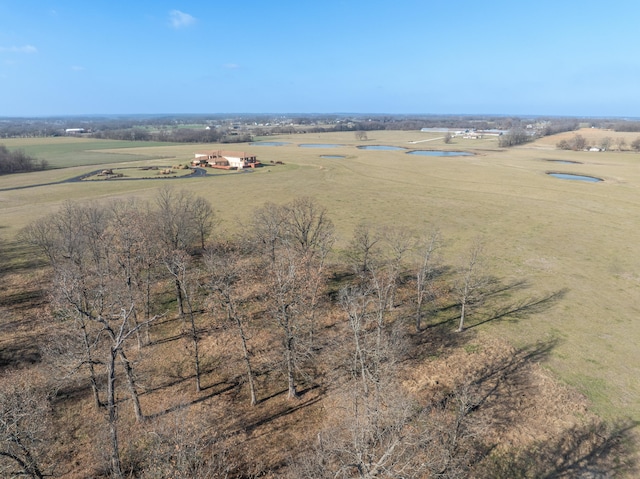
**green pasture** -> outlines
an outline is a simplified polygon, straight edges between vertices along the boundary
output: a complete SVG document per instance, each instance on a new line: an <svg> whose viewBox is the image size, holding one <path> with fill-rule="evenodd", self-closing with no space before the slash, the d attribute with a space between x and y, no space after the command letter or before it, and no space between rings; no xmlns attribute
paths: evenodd
<svg viewBox="0 0 640 479"><path fill-rule="evenodd" d="M100 165L110 163L117 163L156 159L159 158L136 149L141 146L139 142L110 140L98 140L69 137L53 138L3 139L0 143L11 149L21 149L27 154L36 158L48 160L50 168L65 168L73 166L92 165ZM148 142L147 146L160 145L168 146L167 144ZM172 159L168 155L165 159Z"/></svg>
<svg viewBox="0 0 640 479"><path fill-rule="evenodd" d="M640 358L637 345L640 341L640 248L637 224L640 217L640 154L629 152L573 152L556 150L553 137L513 149L499 149L496 137L477 140L454 139L447 146L437 133L372 131L364 142L356 140L353 133L309 134L264 138L268 141L288 141L286 146L132 144L101 142L102 147L91 146L91 150L110 157L112 167L124 163L169 165L189 160L200 149L239 150L254 153L266 166L250 173L214 174L203 178L66 183L16 190L6 189L15 185L40 184L91 169L91 165L0 178L0 235L9 240L28 222L53 211L66 199L80 201L131 196L151 199L159 187L168 183L208 198L222 221L220 228L234 230L240 221L246 223L253 209L267 201L286 202L299 195L313 196L328 209L339 233L337 251L344 248L356 224L363 221L426 232L438 226L444 239L443 262L453 265L476 236L484 238L487 272L496 278L503 289L470 316L470 321L522 347L540 342L553 346L543 364L564 381L584 392L593 401L594 411L608 419L624 416L640 421ZM432 157L407 155L404 151L367 151L356 148L360 145L393 145L413 149L441 149L473 151L473 157ZM65 145L52 138L50 154L45 139L36 144L43 155L56 155L65 149L83 158L75 142ZM549 171L595 176L605 180L600 183L561 180L546 175ZM340 148L300 148L301 143L342 144ZM343 155L340 159L320 158L324 155ZM569 165L549 160L578 161ZM8 147L23 147L17 140ZM583 135L602 135L586 130ZM473 328L462 334L475 334Z"/></svg>

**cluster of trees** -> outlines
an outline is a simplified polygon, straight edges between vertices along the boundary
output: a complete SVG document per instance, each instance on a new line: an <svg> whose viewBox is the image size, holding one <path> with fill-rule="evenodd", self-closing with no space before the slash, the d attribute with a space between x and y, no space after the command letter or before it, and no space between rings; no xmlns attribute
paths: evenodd
<svg viewBox="0 0 640 479"><path fill-rule="evenodd" d="M520 145L532 141L535 137L523 129L512 129L506 133L499 136L498 143L500 147L510 147Z"/></svg>
<svg viewBox="0 0 640 479"><path fill-rule="evenodd" d="M607 151L614 147L619 151L623 151L628 147L624 137L619 137L614 140L614 139L608 136L604 137L593 143L589 143L587 139L581 135L576 133L571 138L560 140L556 145L557 149L580 151L592 146L596 147L603 151ZM640 151L640 138L638 138L629 145L633 151Z"/></svg>
<svg viewBox="0 0 640 479"><path fill-rule="evenodd" d="M569 150L580 151L585 149L587 145L587 141L582 135L578 134L574 134L573 138L567 139L563 139L559 141L556 145L557 148L565 150Z"/></svg>
<svg viewBox="0 0 640 479"><path fill-rule="evenodd" d="M20 173L46 169L49 163L45 160L39 160L26 154L24 151L20 150L11 151L4 145L0 145L0 174Z"/></svg>
<svg viewBox="0 0 640 479"><path fill-rule="evenodd" d="M283 388L292 403L317 387L328 401L322 426L301 440L287 461L288 478L496 477L496 467L507 464L491 456L491 440L482 433L488 426L483 410L497 386L485 384L488 377L500 382L508 368L500 365L493 374L484 366L453 387L436 389L429 397L413 397L402 384L403 371L413 355L432 354L418 349L411 338L426 334L430 315L440 307L457 310L455 326L445 326L458 338L491 284L484 268L482 241L475 241L455 269L442 263L442 235L436 230L418 236L405 229L359 224L343 253L334 252L335 229L326 209L311 198L301 197L284 204L265 203L236 234L215 234L217 224L211 207L203 198L167 187L160 190L151 203L123 199L106 204L65 203L57 213L34 222L22 231L21 240L37 247L51 264L50 340L43 352L57 391L90 389L94 409L104 415L104 423L96 425L96 441L109 458L103 474L112 477L249 477L266 471L250 472L250 460L235 457L222 429L214 431L180 422L187 408L170 408L163 414L151 414L142 408L140 383L150 372L143 367L145 360L157 366L163 364L161 345L181 340L181 363L191 371L182 378L192 382L193 394L202 399L213 363L225 369L237 399L245 398L248 408L272 400ZM0 389L0 470L38 479L51 473L54 460L46 441L53 441L48 423L56 398L30 385L23 375L15 388ZM212 362L212 336L224 334L228 344L218 346L224 364ZM174 425L160 417L175 413ZM122 409L130 411L131 423L126 423ZM127 447L122 445L125 426Z"/></svg>

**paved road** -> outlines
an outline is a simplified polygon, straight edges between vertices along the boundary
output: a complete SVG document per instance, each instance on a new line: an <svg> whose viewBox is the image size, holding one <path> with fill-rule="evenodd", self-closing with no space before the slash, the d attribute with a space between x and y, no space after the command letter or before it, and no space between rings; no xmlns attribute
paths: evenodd
<svg viewBox="0 0 640 479"><path fill-rule="evenodd" d="M59 184L80 182L89 177L100 173L104 169L99 169L88 173L75 177L55 182L4 188L0 188L0 191L7 191L39 187ZM146 178L116 178L105 181L122 181L145 180L155 180L159 179L170 180L188 179L196 177L203 177L207 176L207 170L204 168L195 167L192 174L178 177ZM241 170L238 172L251 172L251 170ZM220 175L208 175L211 176L222 176ZM165 167L157 167L160 168L167 168Z"/></svg>

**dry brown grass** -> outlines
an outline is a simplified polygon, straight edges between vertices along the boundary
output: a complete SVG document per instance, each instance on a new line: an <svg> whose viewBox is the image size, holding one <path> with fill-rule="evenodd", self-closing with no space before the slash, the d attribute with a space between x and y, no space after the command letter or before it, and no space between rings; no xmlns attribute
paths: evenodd
<svg viewBox="0 0 640 479"><path fill-rule="evenodd" d="M309 447L318 433L331 425L335 405L341 402L345 385L336 370L349 354L340 350L348 339L343 314L336 305L326 304L321 322L326 334L324 346L316 360L315 380L303 383L301 399L294 401L287 400L285 379L276 367L275 337L255 323L251 335L258 372L259 404L251 408L235 334L208 313L199 314L198 323L203 332L202 353L206 359L202 392L196 393L186 327L182 319L169 316L153 326L150 346L129 352L138 372L142 406L148 421L136 425L125 391L119 393L119 421L124 465L134 469L154 453L153 444L160 433L181 441L208 444L202 452L225 451L225 463L244 470L244 474L276 479L286 474L297 453ZM476 327L457 335L451 322L435 325L443 318L432 318L433 324L418 334L405 330L408 348L403 350L396 374L402 383L401 395L422 404L442 400L459 389L470 390L478 404L477 420L484 441L496 449L477 468L484 477L512 477L494 475L506 463L512 470L531 471L531 457L519 460L521 452L534 448L544 459L561 458L561 467L617 467L614 459L630 461L620 442L625 433L602 428L586 397L556 380L541 366L557 345L554 341L532 344L520 350ZM72 381L66 380L54 400L55 441L51 446L56 476L70 479L105 476L108 466L105 414L95 410L86 382L81 375ZM26 367L24 373L52 384L56 382L46 365L29 359L29 345L50 334L53 319L45 315L27 325L23 320L38 313L42 305L38 300L20 306L8 301L14 289L3 291L3 351L14 350L13 362L4 367ZM46 277L41 274L21 283L16 289L38 292ZM395 310L391 317L398 321L411 316L408 304ZM537 472L551 465L534 461ZM598 460L581 458L582 454L598 454ZM403 289L398 298L406 301L410 292ZM574 439L577 430L583 435Z"/></svg>

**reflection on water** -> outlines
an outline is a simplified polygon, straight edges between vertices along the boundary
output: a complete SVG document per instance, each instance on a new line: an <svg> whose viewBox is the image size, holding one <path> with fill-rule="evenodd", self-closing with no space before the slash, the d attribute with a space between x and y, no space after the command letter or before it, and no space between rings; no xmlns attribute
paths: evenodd
<svg viewBox="0 0 640 479"><path fill-rule="evenodd" d="M556 178L568 180L573 180L591 182L602 182L603 180L599 178L590 176L570 174L560 173L549 173L547 174Z"/></svg>
<svg viewBox="0 0 640 479"><path fill-rule="evenodd" d="M453 151L431 150L415 150L406 153L410 155L427 156L442 157L457 156L473 156L473 153L462 151Z"/></svg>
<svg viewBox="0 0 640 479"><path fill-rule="evenodd" d="M356 148L360 149L367 150L394 150L392 151L399 150L406 150L406 148L393 146L381 145L367 145L363 146L359 146Z"/></svg>

